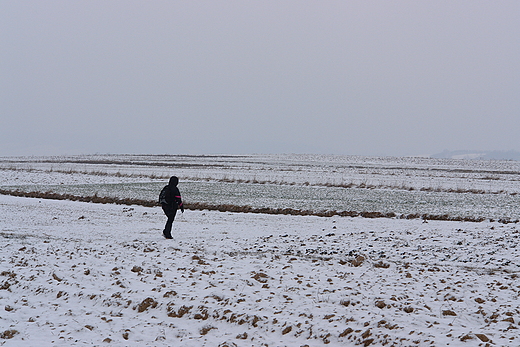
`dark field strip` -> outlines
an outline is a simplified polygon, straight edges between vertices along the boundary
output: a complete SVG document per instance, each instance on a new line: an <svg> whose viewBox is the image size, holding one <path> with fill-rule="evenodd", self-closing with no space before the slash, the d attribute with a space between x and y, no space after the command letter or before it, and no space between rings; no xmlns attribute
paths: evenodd
<svg viewBox="0 0 520 347"><path fill-rule="evenodd" d="M451 216L447 214L438 215L413 213L409 214L398 214L391 212L386 213L378 212L336 211L320 211L304 210L288 208L265 208L267 207L256 208L249 206L240 206L229 204L219 204L193 203L186 202L185 205L186 209L193 210L210 210L224 212L272 214L283 215L333 217L331 216L374 218L388 218L411 219L434 220L475 222L483 222L487 218L477 217L467 217ZM148 200L129 198L101 197L96 195L90 196L80 196L69 194L61 194L49 192L25 192L17 190L8 190L0 189L0 194L21 197L46 199L75 201L106 204L137 205L148 207L159 206L158 202ZM518 223L519 219L513 220L506 218L496 220L503 224L512 223ZM488 221L495 221L493 218Z"/></svg>

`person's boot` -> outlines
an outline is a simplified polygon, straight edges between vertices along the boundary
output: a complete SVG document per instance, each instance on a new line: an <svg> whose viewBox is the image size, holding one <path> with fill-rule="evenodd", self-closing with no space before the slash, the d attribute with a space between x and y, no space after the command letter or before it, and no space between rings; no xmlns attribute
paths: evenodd
<svg viewBox="0 0 520 347"><path fill-rule="evenodd" d="M165 229L164 231L163 229L163 236L167 239L172 239L171 233L169 232Z"/></svg>

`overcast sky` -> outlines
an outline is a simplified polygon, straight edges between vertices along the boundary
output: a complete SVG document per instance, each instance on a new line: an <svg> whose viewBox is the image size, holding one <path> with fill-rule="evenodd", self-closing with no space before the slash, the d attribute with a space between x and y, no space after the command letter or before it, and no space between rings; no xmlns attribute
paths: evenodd
<svg viewBox="0 0 520 347"><path fill-rule="evenodd" d="M2 0L0 6L0 156L114 153L191 154L234 153L313 153L405 156L433 154L448 149L520 150L520 1L398 1L301 1L129 1L51 1Z"/></svg>

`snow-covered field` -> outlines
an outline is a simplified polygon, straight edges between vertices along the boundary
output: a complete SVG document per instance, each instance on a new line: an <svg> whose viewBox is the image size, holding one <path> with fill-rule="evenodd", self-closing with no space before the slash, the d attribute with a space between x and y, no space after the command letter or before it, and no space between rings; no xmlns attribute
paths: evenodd
<svg viewBox="0 0 520 347"><path fill-rule="evenodd" d="M0 158L0 189L12 191L35 191L88 196L142 199L155 202L157 193L173 173L180 177L182 197L188 202L220 205L249 206L255 208L288 208L305 211L366 212L394 213L398 215L423 214L461 218L477 218L518 220L520 207L520 161L479 161L423 158L382 158L347 156L260 155L238 156L193 156L97 155L89 156Z"/></svg>
<svg viewBox="0 0 520 347"><path fill-rule="evenodd" d="M174 240L162 240L161 230L164 219L158 208L128 207L0 196L2 251L0 261L0 308L1 344L8 346L97 345L215 346L220 345L239 346L366 345L411 346L484 345L488 340L498 346L516 346L520 344L518 299L520 290L520 251L517 247L520 235L517 226L492 223L430 222L384 219L299 217L188 211L176 221Z"/></svg>
<svg viewBox="0 0 520 347"><path fill-rule="evenodd" d="M520 247L520 225L486 221L479 223L393 219L267 215L188 210L176 219L172 240L164 240L161 233L165 220L160 207L127 206L0 196L0 345L11 346L301 346L520 346ZM16 178L23 184L59 183L58 174L65 184L89 177L98 184L100 179L116 183L142 181L136 174L132 177L89 175L72 170L68 173L31 166L26 171L11 167L1 172L0 186ZM517 181L512 179L504 183L513 192Z"/></svg>

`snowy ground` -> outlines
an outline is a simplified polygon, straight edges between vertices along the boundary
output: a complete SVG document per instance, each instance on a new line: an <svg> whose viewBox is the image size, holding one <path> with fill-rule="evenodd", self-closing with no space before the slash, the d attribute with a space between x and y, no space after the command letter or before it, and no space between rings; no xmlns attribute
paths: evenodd
<svg viewBox="0 0 520 347"><path fill-rule="evenodd" d="M175 222L174 240L164 240L160 234L165 220L161 209L20 198L0 196L0 345L7 346L281 346L382 346L520 346L519 276L520 271L519 224L475 223L388 219L282 216L195 211L187 211Z"/></svg>

